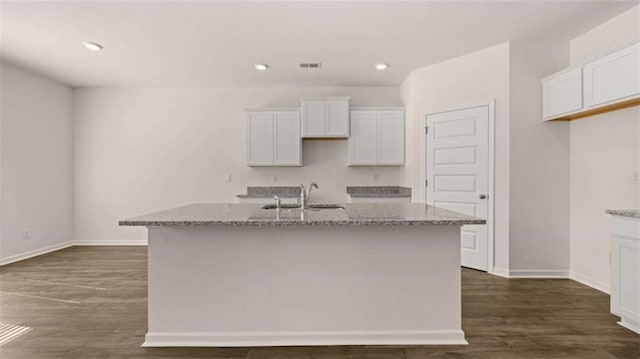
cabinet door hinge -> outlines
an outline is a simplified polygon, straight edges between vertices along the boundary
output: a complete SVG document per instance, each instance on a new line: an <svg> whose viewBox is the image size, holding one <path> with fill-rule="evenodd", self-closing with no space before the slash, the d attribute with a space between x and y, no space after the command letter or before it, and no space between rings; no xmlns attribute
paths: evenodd
<svg viewBox="0 0 640 359"><path fill-rule="evenodd" d="M429 126L425 127L425 134L428 134L429 127L427 127Z"/></svg>
<svg viewBox="0 0 640 359"><path fill-rule="evenodd" d="M428 186L428 180L425 180L425 186Z"/></svg>

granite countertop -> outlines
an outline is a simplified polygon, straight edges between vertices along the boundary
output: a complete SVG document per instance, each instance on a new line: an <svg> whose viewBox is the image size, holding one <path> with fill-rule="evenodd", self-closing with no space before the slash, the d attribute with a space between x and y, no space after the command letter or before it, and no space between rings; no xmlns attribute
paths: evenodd
<svg viewBox="0 0 640 359"><path fill-rule="evenodd" d="M274 196L278 196L281 198L295 198L300 196L300 186L264 186L262 187L247 187L247 193L237 195L238 198L273 198Z"/></svg>
<svg viewBox="0 0 640 359"><path fill-rule="evenodd" d="M343 204L344 209L334 209L310 210L302 212L298 209L264 210L261 204L194 204L158 212L120 221L118 225L125 226L205 226L214 225L237 226L334 226L399 225L447 225L486 224L485 220L438 208L418 203L355 203L351 204Z"/></svg>
<svg viewBox="0 0 640 359"><path fill-rule="evenodd" d="M412 189L408 187L396 186L349 186L345 189L349 195L354 198L410 198Z"/></svg>
<svg viewBox="0 0 640 359"><path fill-rule="evenodd" d="M613 209L606 210L607 215L608 214L619 216L634 218L640 218L640 210L624 210L614 209Z"/></svg>

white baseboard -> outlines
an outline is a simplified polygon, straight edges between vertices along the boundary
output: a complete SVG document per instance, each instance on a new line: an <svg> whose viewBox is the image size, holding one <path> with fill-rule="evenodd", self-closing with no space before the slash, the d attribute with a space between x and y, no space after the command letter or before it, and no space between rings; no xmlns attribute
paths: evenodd
<svg viewBox="0 0 640 359"><path fill-rule="evenodd" d="M6 258L0 259L0 266L12 263L44 254L62 249L72 246L74 243L70 241L65 242L25 252L15 255Z"/></svg>
<svg viewBox="0 0 640 359"><path fill-rule="evenodd" d="M524 270L509 270L509 278L569 278L569 271L563 270L556 270L534 269L528 269Z"/></svg>
<svg viewBox="0 0 640 359"><path fill-rule="evenodd" d="M78 246L148 246L148 242L147 238L142 240L97 240L99 241L93 240L77 240L73 241L73 245Z"/></svg>
<svg viewBox="0 0 640 359"><path fill-rule="evenodd" d="M201 347L234 347L267 346L352 345L459 345L468 344L464 337L464 332L460 330L432 330L428 331L387 331L383 332L375 331L357 332L353 331L337 332L237 332L230 333L218 332L173 332L167 333L151 332L147 333L143 347L174 347L178 346Z"/></svg>
<svg viewBox="0 0 640 359"><path fill-rule="evenodd" d="M493 272L489 274L491 274L505 278L569 278L569 271L557 270L534 269L518 270L511 270L504 268L494 267Z"/></svg>
<svg viewBox="0 0 640 359"><path fill-rule="evenodd" d="M505 278L509 278L509 270L504 268L494 267L493 270L494 271L489 274L491 274Z"/></svg>
<svg viewBox="0 0 640 359"><path fill-rule="evenodd" d="M570 279L574 280L588 286L598 290L607 294L610 294L610 284L597 280L585 275L571 271L570 274Z"/></svg>
<svg viewBox="0 0 640 359"><path fill-rule="evenodd" d="M638 334L640 334L640 323L634 321L627 318L621 318L621 319L617 324L630 330Z"/></svg>

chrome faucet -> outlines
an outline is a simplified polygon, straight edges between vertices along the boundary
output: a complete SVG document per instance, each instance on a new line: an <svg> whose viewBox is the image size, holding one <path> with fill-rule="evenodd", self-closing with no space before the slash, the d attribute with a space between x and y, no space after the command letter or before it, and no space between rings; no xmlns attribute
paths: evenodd
<svg viewBox="0 0 640 359"><path fill-rule="evenodd" d="M309 186L308 193L303 184L300 184L301 193L300 194L300 208L304 210L305 209L307 208L307 202L312 190L313 189L317 189L320 187L314 182L312 182Z"/></svg>

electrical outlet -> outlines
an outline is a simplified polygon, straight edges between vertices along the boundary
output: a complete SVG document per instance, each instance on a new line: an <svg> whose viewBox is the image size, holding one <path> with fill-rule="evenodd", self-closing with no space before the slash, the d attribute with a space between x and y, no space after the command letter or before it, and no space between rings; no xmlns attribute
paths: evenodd
<svg viewBox="0 0 640 359"><path fill-rule="evenodd" d="M640 184L640 174L638 172L634 172L631 177L632 184Z"/></svg>
<svg viewBox="0 0 640 359"><path fill-rule="evenodd" d="M278 181L278 177L277 175L273 175L272 179L273 183L276 183Z"/></svg>
<svg viewBox="0 0 640 359"><path fill-rule="evenodd" d="M377 173L373 173L371 176L372 183L373 182L377 182L378 180L378 175Z"/></svg>
<svg viewBox="0 0 640 359"><path fill-rule="evenodd" d="M225 173L225 180L226 182L230 182L232 181L232 177L231 174L227 173L226 175Z"/></svg>
<svg viewBox="0 0 640 359"><path fill-rule="evenodd" d="M23 239L25 239L25 240L30 238L30 230L27 228L26 227L23 231Z"/></svg>

